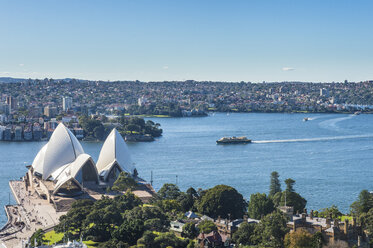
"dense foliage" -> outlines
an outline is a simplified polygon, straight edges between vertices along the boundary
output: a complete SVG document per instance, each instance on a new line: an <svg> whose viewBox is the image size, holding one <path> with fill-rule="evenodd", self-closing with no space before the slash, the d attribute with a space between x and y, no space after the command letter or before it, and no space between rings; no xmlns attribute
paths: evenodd
<svg viewBox="0 0 373 248"><path fill-rule="evenodd" d="M324 218L339 219L342 215L342 213L338 210L337 206L333 205L332 206L328 208L324 208L319 211L314 211L314 216Z"/></svg>
<svg viewBox="0 0 373 248"><path fill-rule="evenodd" d="M256 225L252 239L255 244L259 244L262 247L267 247L282 248L284 245L284 239L285 235L288 231L286 223L287 223L287 219L282 213L278 212L273 213L269 214L262 218L260 222Z"/></svg>
<svg viewBox="0 0 373 248"><path fill-rule="evenodd" d="M125 117L123 116L114 121L117 122L115 126L122 135L122 136L130 134L150 135L152 137L157 137L161 136L163 131L160 127L160 123L155 123L150 120L146 121L142 118L136 117ZM106 120L106 118L102 116L91 117L84 115L79 116L79 125L83 128L85 135L86 139L104 140L113 128L114 126L109 123L104 123Z"/></svg>
<svg viewBox="0 0 373 248"><path fill-rule="evenodd" d="M119 191L134 190L137 186L137 184L134 178L128 173L123 171L124 172L121 172L111 188L111 189L115 191Z"/></svg>
<svg viewBox="0 0 373 248"><path fill-rule="evenodd" d="M197 208L200 213L205 214L213 218L218 218L219 216L223 218L242 218L246 208L246 203L242 195L233 188L229 186L225 185L217 185L203 193L203 194L197 204Z"/></svg>
<svg viewBox="0 0 373 248"><path fill-rule="evenodd" d="M294 207L294 212L297 212L302 213L304 210L307 203L307 201L299 194L295 192L294 187L295 182L293 179L289 178L285 180L285 182L287 186L286 190L282 192L277 192L273 197L273 201L276 207L279 206L290 206Z"/></svg>
<svg viewBox="0 0 373 248"><path fill-rule="evenodd" d="M133 209L135 206L139 206L141 202L138 198L128 191L126 194L117 196L112 199L108 197L102 197L102 199L95 202L88 200L79 200L73 203L71 208L66 215L60 216L60 222L55 229L56 232L62 232L71 239L79 239L81 235L95 241L105 241L110 239L115 229L121 225L125 220L122 215L123 212Z"/></svg>
<svg viewBox="0 0 373 248"><path fill-rule="evenodd" d="M273 196L277 193L282 191L281 188L280 180L279 179L279 175L277 171L273 171L271 174L270 183L270 187L269 196Z"/></svg>
<svg viewBox="0 0 373 248"><path fill-rule="evenodd" d="M320 248L325 246L324 236L321 232L311 233L300 228L295 232L290 233L287 224L288 220L286 216L274 206L281 206L286 195L286 204L292 206L297 210L303 210L306 201L294 190L295 181L291 179L286 179L286 190L277 192L273 197L260 193L252 194L247 206L242 196L232 187L225 185L219 185L206 190L189 188L186 192L181 191L176 184L166 184L159 190L157 195L150 204L142 204L140 200L128 190L125 194L111 198L103 196L100 200L94 202L88 199L75 201L68 213L60 218L60 223L56 226L55 231L64 233L65 240L82 238L99 242L98 247L131 247L135 248L144 247L154 247L158 248L173 247L195 247L196 238L201 233L207 234L213 231L220 231L220 223L209 218L202 218L197 221L193 219L187 219L185 212L197 209L199 216L205 214L211 217L218 217L235 219L244 218L244 214L261 221L241 222L237 230L233 233L232 240L237 247L314 248ZM358 200L351 205L352 212L359 220L361 230L369 236L373 235L373 198L369 192L365 190L360 193ZM314 212L314 216L337 219L342 215L335 205ZM186 223L182 226L181 238L170 232L170 222L176 220ZM43 232L39 229L31 238L38 244L43 243ZM117 179L118 187L123 184L129 189L127 180L130 175L123 174ZM337 242L342 247L347 243ZM275 179L279 175L273 174ZM335 247L328 243L328 247Z"/></svg>
<svg viewBox="0 0 373 248"><path fill-rule="evenodd" d="M255 193L257 194L253 194L250 196L250 200L248 206L248 214L250 218L257 219L259 220L262 217L274 211L274 205L273 201L269 198L267 197L265 193L261 194L262 193Z"/></svg>
<svg viewBox="0 0 373 248"><path fill-rule="evenodd" d="M234 243L238 245L244 245L248 246L249 245L253 245L254 243L252 239L252 237L254 233L255 228L255 224L252 223L250 224L246 222L243 222L238 229L234 234L232 238L233 238Z"/></svg>
<svg viewBox="0 0 373 248"><path fill-rule="evenodd" d="M167 104L164 103L160 104L151 104L139 106L140 105L131 105L126 111L132 115L165 115L173 117L180 117L182 116L181 109L179 105L174 103L169 103Z"/></svg>
<svg viewBox="0 0 373 248"><path fill-rule="evenodd" d="M123 116L118 119L118 121L120 124L119 128L118 126L118 130L122 135L129 134L134 134L149 135L153 137L159 137L161 136L163 131L160 127L160 123L154 123L153 121L149 120L145 121L143 118L137 117L125 117Z"/></svg>

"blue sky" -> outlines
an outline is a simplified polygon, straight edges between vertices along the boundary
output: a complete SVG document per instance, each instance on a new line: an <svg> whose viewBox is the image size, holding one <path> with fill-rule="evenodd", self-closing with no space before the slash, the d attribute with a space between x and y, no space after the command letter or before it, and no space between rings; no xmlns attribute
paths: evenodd
<svg viewBox="0 0 373 248"><path fill-rule="evenodd" d="M254 82L271 81L305 81L324 82L349 80L354 81L373 79L373 1L333 0L285 1L277 0L237 1L231 0L221 1L203 0L195 1L115 0L40 0L34 1L0 0L0 76L43 78L47 77L60 78L70 77L97 80L141 80L145 81L182 80L250 81Z"/></svg>

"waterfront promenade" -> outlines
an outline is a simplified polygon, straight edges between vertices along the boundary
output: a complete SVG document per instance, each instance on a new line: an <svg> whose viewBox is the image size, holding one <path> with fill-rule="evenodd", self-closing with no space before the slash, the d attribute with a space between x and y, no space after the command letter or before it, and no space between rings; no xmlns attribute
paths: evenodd
<svg viewBox="0 0 373 248"><path fill-rule="evenodd" d="M0 246L7 247L22 247L23 243L38 229L42 229L47 231L53 228L57 223L60 216L67 212L56 212L52 204L48 203L47 201L40 198L35 191L26 191L25 184L23 181L10 181L9 184L12 192L17 203L17 205L7 205L6 209L8 217L8 222L0 231Z"/></svg>

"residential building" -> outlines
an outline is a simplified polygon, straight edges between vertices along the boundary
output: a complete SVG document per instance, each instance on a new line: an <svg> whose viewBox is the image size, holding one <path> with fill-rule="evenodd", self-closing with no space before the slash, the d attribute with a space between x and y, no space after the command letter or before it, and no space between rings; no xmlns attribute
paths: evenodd
<svg viewBox="0 0 373 248"><path fill-rule="evenodd" d="M6 102L9 106L9 112L10 112L17 109L17 101L14 97L10 96L8 96L7 95Z"/></svg>
<svg viewBox="0 0 373 248"><path fill-rule="evenodd" d="M231 239L227 236L223 234L221 234L217 231L213 231L207 234L201 233L200 233L198 237L197 238L199 245L200 248L213 248L218 247L216 248L230 247L231 245Z"/></svg>
<svg viewBox="0 0 373 248"><path fill-rule="evenodd" d="M23 130L21 126L17 126L14 130L14 140L17 141L22 141L22 132Z"/></svg>
<svg viewBox="0 0 373 248"><path fill-rule="evenodd" d="M71 109L72 107L72 98L70 97L63 97L63 101L62 108L63 106L63 111L65 111L65 112Z"/></svg>
<svg viewBox="0 0 373 248"><path fill-rule="evenodd" d="M0 140L3 140L3 134L6 127L4 126L0 126Z"/></svg>
<svg viewBox="0 0 373 248"><path fill-rule="evenodd" d="M48 117L53 118L57 115L57 109L56 107L46 106L44 109L44 115Z"/></svg>
<svg viewBox="0 0 373 248"><path fill-rule="evenodd" d="M11 127L9 126L7 126L3 132L3 140L6 141L11 141L12 137Z"/></svg>
<svg viewBox="0 0 373 248"><path fill-rule="evenodd" d="M34 123L33 128L33 140L37 141L41 140L42 136L43 136L43 132L39 124L40 123Z"/></svg>
<svg viewBox="0 0 373 248"><path fill-rule="evenodd" d="M24 139L24 140L29 141L31 141L33 138L32 128L29 126L25 128L23 133Z"/></svg>

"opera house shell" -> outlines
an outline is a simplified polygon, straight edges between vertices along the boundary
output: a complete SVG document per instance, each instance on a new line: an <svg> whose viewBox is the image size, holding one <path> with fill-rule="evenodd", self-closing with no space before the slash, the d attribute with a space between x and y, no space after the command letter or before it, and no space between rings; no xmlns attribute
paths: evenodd
<svg viewBox="0 0 373 248"><path fill-rule="evenodd" d="M120 133L115 129L113 129L105 141L101 150L96 166L101 180L105 182L109 182L111 184L117 177L120 172L124 171L132 175L137 174L135 167L133 166L128 148Z"/></svg>
<svg viewBox="0 0 373 248"><path fill-rule="evenodd" d="M136 170L132 164L127 145L116 129L112 131L106 140L101 150L97 167L90 155L86 154L78 140L64 124L60 123L53 133L48 143L42 147L36 156L32 164L31 172L33 176L37 178L45 184L48 192L52 192L53 195L70 196L82 193L84 185L85 188L98 186L105 187L110 183L112 184L116 179L120 171L126 171L133 175Z"/></svg>

